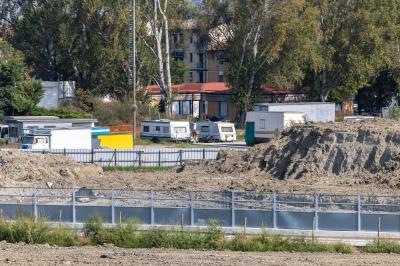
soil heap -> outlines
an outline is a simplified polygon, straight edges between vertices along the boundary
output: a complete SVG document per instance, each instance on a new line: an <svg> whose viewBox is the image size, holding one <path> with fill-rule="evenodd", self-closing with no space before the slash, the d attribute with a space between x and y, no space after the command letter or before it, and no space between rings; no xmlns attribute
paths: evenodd
<svg viewBox="0 0 400 266"><path fill-rule="evenodd" d="M64 156L40 154L34 154L22 151L15 150L4 150L0 152L0 186L26 186L30 187L36 185L43 187L47 185L52 185L55 187L72 187L78 183L84 183L86 179L93 179L102 175L102 168L95 165L88 165L76 162L71 158Z"/></svg>
<svg viewBox="0 0 400 266"><path fill-rule="evenodd" d="M235 174L240 173L250 177L262 175L282 181L297 181L310 184L317 182L321 179L325 179L329 183L336 185L341 184L379 184L389 188L400 188L400 125L398 121L378 119L355 122L344 122L313 124L308 124L301 126L296 126L283 133L282 137L269 143L258 145L246 152L221 151L216 162L208 162L200 167L206 167L209 172L228 174Z"/></svg>

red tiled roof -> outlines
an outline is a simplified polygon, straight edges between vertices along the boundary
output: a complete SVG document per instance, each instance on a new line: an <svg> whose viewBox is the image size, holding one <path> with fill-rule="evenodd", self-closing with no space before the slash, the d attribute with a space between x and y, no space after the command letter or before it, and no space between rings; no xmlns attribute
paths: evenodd
<svg viewBox="0 0 400 266"><path fill-rule="evenodd" d="M208 83L189 83L173 85L172 89L174 93L182 94L201 93L230 93L231 90L228 84L223 82L210 82ZM291 89L275 88L271 86L267 85L263 88L266 94L305 94L310 90L307 88L299 88ZM157 95L160 94L159 85L152 85L148 87L148 92L153 95Z"/></svg>

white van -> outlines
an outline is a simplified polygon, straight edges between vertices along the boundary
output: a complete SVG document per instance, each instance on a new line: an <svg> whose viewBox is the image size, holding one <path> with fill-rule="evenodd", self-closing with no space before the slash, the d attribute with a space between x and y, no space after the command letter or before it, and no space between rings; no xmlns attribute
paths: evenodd
<svg viewBox="0 0 400 266"><path fill-rule="evenodd" d="M156 142L161 140L184 141L189 141L191 137L190 123L183 121L158 120L157 120L150 121L142 121L141 125L140 138L145 139L149 139Z"/></svg>
<svg viewBox="0 0 400 266"><path fill-rule="evenodd" d="M227 142L231 142L236 141L236 132L235 127L233 123L223 122L211 122L205 121L207 122L197 122L195 125L196 136L199 141L204 142L216 141Z"/></svg>

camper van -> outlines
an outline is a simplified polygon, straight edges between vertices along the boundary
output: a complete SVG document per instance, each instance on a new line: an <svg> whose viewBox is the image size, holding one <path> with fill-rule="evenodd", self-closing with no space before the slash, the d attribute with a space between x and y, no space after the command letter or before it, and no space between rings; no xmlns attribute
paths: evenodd
<svg viewBox="0 0 400 266"><path fill-rule="evenodd" d="M195 124L195 130L197 139L201 142L211 142L216 141L227 142L231 142L236 141L236 132L235 127L233 123L223 122L199 122Z"/></svg>
<svg viewBox="0 0 400 266"><path fill-rule="evenodd" d="M245 136L246 144L250 146L258 143L265 142L276 137L283 131L288 128L294 125L299 124L304 124L306 120L303 113L295 112L268 112L258 111L256 112L247 112L246 119L246 125Z"/></svg>
<svg viewBox="0 0 400 266"><path fill-rule="evenodd" d="M157 120L150 121L143 121L141 124L140 138L145 139L149 139L155 142L162 140L183 141L189 141L191 137L190 123L183 121L158 120Z"/></svg>

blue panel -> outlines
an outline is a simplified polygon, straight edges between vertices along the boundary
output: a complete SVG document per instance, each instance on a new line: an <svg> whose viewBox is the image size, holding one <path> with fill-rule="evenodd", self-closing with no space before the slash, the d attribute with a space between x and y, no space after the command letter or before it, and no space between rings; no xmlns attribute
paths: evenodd
<svg viewBox="0 0 400 266"><path fill-rule="evenodd" d="M277 227L283 229L293 229L308 230L312 230L313 228L313 222L314 212L296 212L282 211L278 211L276 212L277 220Z"/></svg>
<svg viewBox="0 0 400 266"><path fill-rule="evenodd" d="M1 204L0 207L1 208L3 217L8 218L16 218L19 216L28 216L33 214L34 210L33 205L28 205L8 204Z"/></svg>
<svg viewBox="0 0 400 266"><path fill-rule="evenodd" d="M232 223L231 218L231 210L215 209L195 209L194 216L195 225L207 225L209 220L217 220L221 226L231 226Z"/></svg>
<svg viewBox="0 0 400 266"><path fill-rule="evenodd" d="M265 228L272 228L273 226L273 216L272 211L254 210L235 210L235 225L238 226L244 226L245 220L246 217L247 219L247 226L249 227L260 228L264 227Z"/></svg>
<svg viewBox="0 0 400 266"><path fill-rule="evenodd" d="M150 209L149 207L115 207L115 222L119 222L121 216L121 218L122 222L126 222L127 220L132 219L138 220L141 224L151 224Z"/></svg>
<svg viewBox="0 0 400 266"><path fill-rule="evenodd" d="M318 229L322 230L335 231L357 231L358 225L357 217L357 213L335 213L319 212L318 215Z"/></svg>
<svg viewBox="0 0 400 266"><path fill-rule="evenodd" d="M154 219L155 224L164 225L181 225L182 217L183 214L183 224L186 225L190 225L190 208L154 208Z"/></svg>
<svg viewBox="0 0 400 266"><path fill-rule="evenodd" d="M72 206L52 205L38 205L37 208L38 212L38 216L46 218L49 221L55 222L60 221L60 214L61 216L61 221L64 222L71 222L73 221L72 216Z"/></svg>
<svg viewBox="0 0 400 266"><path fill-rule="evenodd" d="M77 206L76 207L76 221L79 222L85 222L90 218L95 216L99 216L104 220L102 221L106 223L110 223L112 222L111 215L111 207L109 206L85 206L79 205Z"/></svg>
<svg viewBox="0 0 400 266"><path fill-rule="evenodd" d="M378 231L378 228L379 216L381 220L381 231L386 232L400 232L400 215L398 214L361 214L361 229L365 231Z"/></svg>

